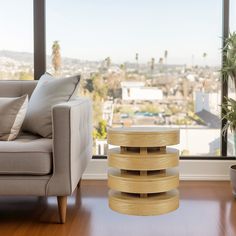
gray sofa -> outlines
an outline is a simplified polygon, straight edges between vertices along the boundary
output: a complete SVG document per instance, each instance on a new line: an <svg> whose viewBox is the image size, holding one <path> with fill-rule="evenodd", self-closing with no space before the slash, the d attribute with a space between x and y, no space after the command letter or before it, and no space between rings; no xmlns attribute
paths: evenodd
<svg viewBox="0 0 236 236"><path fill-rule="evenodd" d="M61 224L65 222L66 214L67 196L71 195L77 186L92 154L92 137L91 133L92 129L92 107L90 99L78 97L77 99L57 105L52 108L53 138L49 139L27 133L21 133L17 139L13 141L0 141L0 195L54 196L57 196L60 220ZM38 81L0 81L0 97L18 97L24 94L31 95Z"/></svg>

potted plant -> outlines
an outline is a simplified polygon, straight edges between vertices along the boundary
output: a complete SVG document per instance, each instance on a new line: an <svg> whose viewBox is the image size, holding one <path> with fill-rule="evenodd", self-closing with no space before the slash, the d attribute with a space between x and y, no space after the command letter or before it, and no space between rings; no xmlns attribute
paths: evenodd
<svg viewBox="0 0 236 236"><path fill-rule="evenodd" d="M226 40L225 43L226 43L224 48L223 49L223 53L225 58L221 72L222 72L223 78L228 78L232 79L234 86L235 90L236 88L236 32L232 32ZM236 101L232 98L225 98L225 102L222 104L223 114L224 114L222 118L226 120L226 123L222 131L224 136L228 129L233 133L234 143L234 150L236 150ZM230 168L230 172L231 184L233 189L232 191L235 198L236 198L236 165L232 165Z"/></svg>
<svg viewBox="0 0 236 236"><path fill-rule="evenodd" d="M233 133L234 145L234 150L236 147L236 100L235 100L231 98L226 98L225 97L226 101L223 105L222 103L222 108L224 112L224 115L222 119L224 119L227 121L225 125L222 130L223 135L225 136L225 134L228 129ZM233 189L232 191L235 198L236 198L236 165L232 165L230 168L230 174L231 184Z"/></svg>

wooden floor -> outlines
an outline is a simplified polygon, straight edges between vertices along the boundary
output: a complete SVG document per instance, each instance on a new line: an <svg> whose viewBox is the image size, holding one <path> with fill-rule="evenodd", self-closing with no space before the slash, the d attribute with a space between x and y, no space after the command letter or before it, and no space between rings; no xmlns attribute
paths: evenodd
<svg viewBox="0 0 236 236"><path fill-rule="evenodd" d="M57 224L58 220L58 216L56 198L52 197L48 198L24 197L0 197L0 236L14 236L18 235L27 236L36 236L40 235L45 236L49 235L64 236L141 236L236 236L236 201L232 196L229 182L181 182L180 187L180 196L181 194L180 208L176 211L165 215L141 217L142 216L130 216L124 215L114 212L108 208L106 181L83 181L80 188L68 201L68 205L67 223L63 225Z"/></svg>

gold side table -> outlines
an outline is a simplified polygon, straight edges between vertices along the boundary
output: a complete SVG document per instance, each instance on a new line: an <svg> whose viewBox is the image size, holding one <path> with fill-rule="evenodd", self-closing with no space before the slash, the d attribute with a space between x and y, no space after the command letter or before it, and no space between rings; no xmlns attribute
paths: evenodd
<svg viewBox="0 0 236 236"><path fill-rule="evenodd" d="M109 205L112 210L122 213L132 215L154 215L163 214L177 209L179 205L179 195L177 189L179 182L179 175L175 173L170 173L166 169L178 166L179 160L179 154L178 150L171 148L166 148L166 146L175 145L179 143L179 130L175 129L151 127L132 127L128 128L108 128L108 144L119 146L119 148L110 149L108 153L108 164L111 169L108 174L108 185L110 189L109 194Z"/></svg>

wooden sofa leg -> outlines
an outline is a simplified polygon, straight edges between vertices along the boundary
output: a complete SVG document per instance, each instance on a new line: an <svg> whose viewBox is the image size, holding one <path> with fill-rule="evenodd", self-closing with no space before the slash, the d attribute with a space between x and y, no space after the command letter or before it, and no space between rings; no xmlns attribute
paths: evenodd
<svg viewBox="0 0 236 236"><path fill-rule="evenodd" d="M57 200L59 213L60 223L63 224L64 224L66 220L66 216L67 202L67 196L57 196Z"/></svg>
<svg viewBox="0 0 236 236"><path fill-rule="evenodd" d="M77 188L80 188L81 183L81 179L80 179L77 185Z"/></svg>

